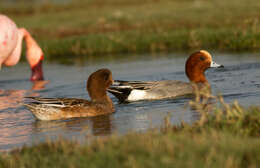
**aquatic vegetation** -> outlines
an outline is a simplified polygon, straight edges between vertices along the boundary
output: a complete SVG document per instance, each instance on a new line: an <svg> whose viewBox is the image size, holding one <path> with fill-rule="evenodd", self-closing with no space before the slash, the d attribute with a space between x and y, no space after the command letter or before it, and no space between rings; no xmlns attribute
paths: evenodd
<svg viewBox="0 0 260 168"><path fill-rule="evenodd" d="M227 132L231 134L242 136L246 136L259 137L260 135L260 113L259 115L260 108L259 106L244 108L236 101L231 104L225 103L223 97L221 96L214 97L207 92L197 92L196 97L189 103L191 107L195 110L201 114L200 119L191 126L185 124L182 128L187 128L193 131L216 131ZM213 98L217 104L218 102L219 107L211 103Z"/></svg>

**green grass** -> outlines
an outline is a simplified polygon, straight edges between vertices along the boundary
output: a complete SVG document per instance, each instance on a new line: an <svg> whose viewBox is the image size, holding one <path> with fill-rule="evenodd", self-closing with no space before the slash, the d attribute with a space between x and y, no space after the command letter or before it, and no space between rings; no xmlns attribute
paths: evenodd
<svg viewBox="0 0 260 168"><path fill-rule="evenodd" d="M150 130L145 133L129 133L123 136L113 135L107 138L93 140L91 144L80 144L76 142L61 139L54 142L47 142L30 147L24 147L5 154L0 154L0 167L97 167L156 167L209 167L213 168L224 167L250 167L255 168L259 166L260 160L260 107L250 107L246 109L240 106L236 102L230 105L223 102L222 98L219 98L220 107L212 113L213 107L206 102L210 99L199 101L196 99L190 103L191 107L201 114L201 119L191 125L183 123L181 126L174 126L170 125L167 118L164 125L159 129L154 129Z"/></svg>
<svg viewBox="0 0 260 168"><path fill-rule="evenodd" d="M260 26L259 22L260 14L260 2L257 0L195 0L174 1L168 0L147 0L142 2L135 0L110 0L104 1L99 0L93 1L84 0L82 1L74 1L70 4L55 4L47 3L40 5L27 5L22 3L18 6L11 8L0 7L1 11L15 20L18 25L29 29L43 48L48 59L67 56L98 55L108 55L120 53L143 53L182 51L201 49L238 52L243 51L260 51Z"/></svg>
<svg viewBox="0 0 260 168"><path fill-rule="evenodd" d="M180 133L169 132L165 134L151 132L141 135L133 133L123 137L113 137L106 140L102 140L95 142L90 146L85 145L81 145L63 140L52 143L45 143L29 148L24 148L21 150L14 151L10 154L2 154L0 160L1 167L87 167L154 167L217 167L258 167L260 160L260 145L259 138L243 137L215 132L198 134Z"/></svg>

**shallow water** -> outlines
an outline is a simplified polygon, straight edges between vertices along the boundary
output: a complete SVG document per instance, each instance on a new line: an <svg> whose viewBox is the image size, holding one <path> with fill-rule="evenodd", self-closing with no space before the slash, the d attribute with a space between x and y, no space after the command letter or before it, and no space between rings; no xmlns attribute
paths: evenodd
<svg viewBox="0 0 260 168"><path fill-rule="evenodd" d="M89 98L85 90L85 86L86 80L90 73L100 68L108 68L112 70L114 79L129 80L162 80L167 79L187 81L184 71L184 66L186 58L186 54L161 54L157 55L123 56L119 59L112 59L107 62L97 61L86 62L82 65L63 65L52 63L44 63L45 77L48 83L32 83L28 80L30 75L30 70L26 63L19 63L17 66L9 68L3 68L1 72L0 91L0 151L8 150L25 145L29 145L50 139L55 139L61 136L69 139L73 139L81 141L88 141L90 136L99 137L110 135L111 133L124 134L130 131L144 131L151 128L160 126L163 122L165 117L170 116L171 124L178 124L182 121L190 123L198 118L198 114L187 107L188 99L184 99L153 101L145 101L126 104L118 104L115 98L111 95L112 99L116 105L116 113L106 116L91 118L78 118L66 120L54 121L37 121L31 113L21 104L25 102L24 96L65 97ZM231 102L237 99L243 106L256 105L260 103L260 58L259 54L227 54L213 53L214 59L217 63L225 65L224 69L210 69L205 73L211 84L213 93L215 94L222 93L226 102Z"/></svg>

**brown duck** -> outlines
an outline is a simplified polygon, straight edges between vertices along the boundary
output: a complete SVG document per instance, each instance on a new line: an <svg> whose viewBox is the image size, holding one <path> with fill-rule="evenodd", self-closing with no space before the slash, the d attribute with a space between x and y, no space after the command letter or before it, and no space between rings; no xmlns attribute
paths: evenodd
<svg viewBox="0 0 260 168"><path fill-rule="evenodd" d="M112 113L115 111L114 106L112 101L106 92L109 87L113 82L111 70L107 69L100 69L90 75L87 82L87 90L92 101L89 101L84 99L70 98L49 98L31 97L27 97L36 101L24 105L33 113L33 114L37 119L42 120L54 120L70 118L77 117L90 117Z"/></svg>

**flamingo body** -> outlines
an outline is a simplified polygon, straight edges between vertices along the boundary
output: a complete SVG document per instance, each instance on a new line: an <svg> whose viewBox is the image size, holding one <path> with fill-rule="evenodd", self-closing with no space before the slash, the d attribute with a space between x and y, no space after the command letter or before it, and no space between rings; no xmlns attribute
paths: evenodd
<svg viewBox="0 0 260 168"><path fill-rule="evenodd" d="M0 15L0 53L0 64L4 63L9 56L11 56L13 52L17 45L18 36L19 32L17 27L15 23L7 17L3 15Z"/></svg>
<svg viewBox="0 0 260 168"><path fill-rule="evenodd" d="M12 66L16 65L19 61L21 56L22 44L23 39L25 40L26 46L26 54L27 60L30 66L32 71L31 80L34 81L39 80L43 80L42 62L43 58L43 53L41 49L37 43L32 37L28 31L24 28L18 28L14 22L9 18L7 16L3 15L0 14L0 67L1 67L3 63L5 66Z"/></svg>

